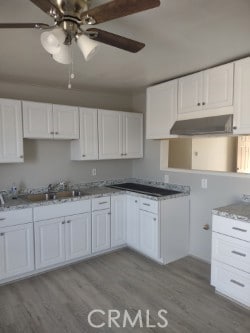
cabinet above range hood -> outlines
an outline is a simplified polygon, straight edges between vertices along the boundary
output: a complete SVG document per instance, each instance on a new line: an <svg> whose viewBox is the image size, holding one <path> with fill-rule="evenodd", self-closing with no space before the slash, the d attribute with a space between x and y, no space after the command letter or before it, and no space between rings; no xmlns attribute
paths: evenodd
<svg viewBox="0 0 250 333"><path fill-rule="evenodd" d="M176 121L170 131L170 134L175 135L196 135L219 134L233 134L233 115L229 114L231 115L226 115L209 117L192 119Z"/></svg>

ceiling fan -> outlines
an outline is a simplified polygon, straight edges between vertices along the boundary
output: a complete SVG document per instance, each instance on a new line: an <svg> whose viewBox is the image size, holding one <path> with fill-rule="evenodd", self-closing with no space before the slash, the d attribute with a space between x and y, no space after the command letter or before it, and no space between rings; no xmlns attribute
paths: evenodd
<svg viewBox="0 0 250 333"><path fill-rule="evenodd" d="M63 63L70 63L70 56L69 47L75 39L86 60L88 60L95 52L98 42L106 44L131 52L135 53L141 50L146 45L137 41L130 39L96 28L83 29L83 26L89 26L94 25L118 18L126 16L149 9L160 6L160 0L115 0L105 3L94 8L91 8L91 0L29 0L54 19L54 23L52 26L42 23L0 23L0 29L13 28L33 28L46 31L41 36L41 42L44 47L53 57L57 61Z"/></svg>

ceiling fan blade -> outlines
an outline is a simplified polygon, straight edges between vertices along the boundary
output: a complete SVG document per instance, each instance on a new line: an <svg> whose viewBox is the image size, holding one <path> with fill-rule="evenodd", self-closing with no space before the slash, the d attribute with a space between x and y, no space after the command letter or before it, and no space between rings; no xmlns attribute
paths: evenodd
<svg viewBox="0 0 250 333"><path fill-rule="evenodd" d="M50 13L52 9L56 14L60 15L59 11L58 10L50 1L51 0L29 0L38 7L47 14L51 14Z"/></svg>
<svg viewBox="0 0 250 333"><path fill-rule="evenodd" d="M146 45L143 43L137 42L137 41L126 38L109 32L94 28L91 28L86 31L92 34L91 39L93 39L99 42L110 45L123 50L134 53L139 52Z"/></svg>
<svg viewBox="0 0 250 333"><path fill-rule="evenodd" d="M129 15L146 10L154 8L160 6L160 0L114 0L112 1L94 8L89 10L80 16L84 19L85 16L93 18L96 24L104 22Z"/></svg>
<svg viewBox="0 0 250 333"><path fill-rule="evenodd" d="M42 23L0 23L0 29L4 29L19 28L31 28L40 29L44 28L49 27L49 25Z"/></svg>

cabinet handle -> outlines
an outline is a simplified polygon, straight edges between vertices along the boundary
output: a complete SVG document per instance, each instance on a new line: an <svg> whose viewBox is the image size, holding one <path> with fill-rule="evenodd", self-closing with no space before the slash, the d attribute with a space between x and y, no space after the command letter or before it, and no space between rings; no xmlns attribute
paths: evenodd
<svg viewBox="0 0 250 333"><path fill-rule="evenodd" d="M0 218L0 221L3 221L7 218Z"/></svg>
<svg viewBox="0 0 250 333"><path fill-rule="evenodd" d="M234 250L230 252L233 254L234 254L244 257L246 257L246 254L245 254Z"/></svg>
<svg viewBox="0 0 250 333"><path fill-rule="evenodd" d="M197 106L200 106L201 104L202 103L197 103Z"/></svg>
<svg viewBox="0 0 250 333"><path fill-rule="evenodd" d="M71 220L68 220L67 222L68 224L71 223Z"/></svg>
<svg viewBox="0 0 250 333"><path fill-rule="evenodd" d="M109 202L104 201L103 202L99 202L99 205L107 204Z"/></svg>
<svg viewBox="0 0 250 333"><path fill-rule="evenodd" d="M144 206L146 206L150 207L150 204L146 203L143 203Z"/></svg>
<svg viewBox="0 0 250 333"><path fill-rule="evenodd" d="M245 285L233 279L231 279L230 282L237 285L241 287L245 287Z"/></svg>
<svg viewBox="0 0 250 333"><path fill-rule="evenodd" d="M155 218L152 220L156 221L158 219Z"/></svg>
<svg viewBox="0 0 250 333"><path fill-rule="evenodd" d="M83 154L82 157L86 157L87 156Z"/></svg>
<svg viewBox="0 0 250 333"><path fill-rule="evenodd" d="M121 153L121 156L124 156L126 154Z"/></svg>
<svg viewBox="0 0 250 333"><path fill-rule="evenodd" d="M247 232L247 230L246 229L242 229L237 227L232 227L232 229L238 231L243 232Z"/></svg>
<svg viewBox="0 0 250 333"><path fill-rule="evenodd" d="M53 133L56 135L57 135L60 133L58 132Z"/></svg>
<svg viewBox="0 0 250 333"><path fill-rule="evenodd" d="M111 215L111 212L109 212L108 215Z"/></svg>
<svg viewBox="0 0 250 333"><path fill-rule="evenodd" d="M55 132L50 132L51 135L55 134L53 133Z"/></svg>
<svg viewBox="0 0 250 333"><path fill-rule="evenodd" d="M0 233L0 236L4 236L6 234L4 233Z"/></svg>

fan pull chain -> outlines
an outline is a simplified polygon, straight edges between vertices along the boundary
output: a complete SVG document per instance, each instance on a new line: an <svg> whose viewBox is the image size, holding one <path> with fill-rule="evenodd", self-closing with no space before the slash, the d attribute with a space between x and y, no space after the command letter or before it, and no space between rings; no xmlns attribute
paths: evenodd
<svg viewBox="0 0 250 333"><path fill-rule="evenodd" d="M68 85L68 89L71 89L72 87L71 80L75 78L74 69L73 54L73 49L71 46L71 57L72 61L70 65L69 63L69 74Z"/></svg>

